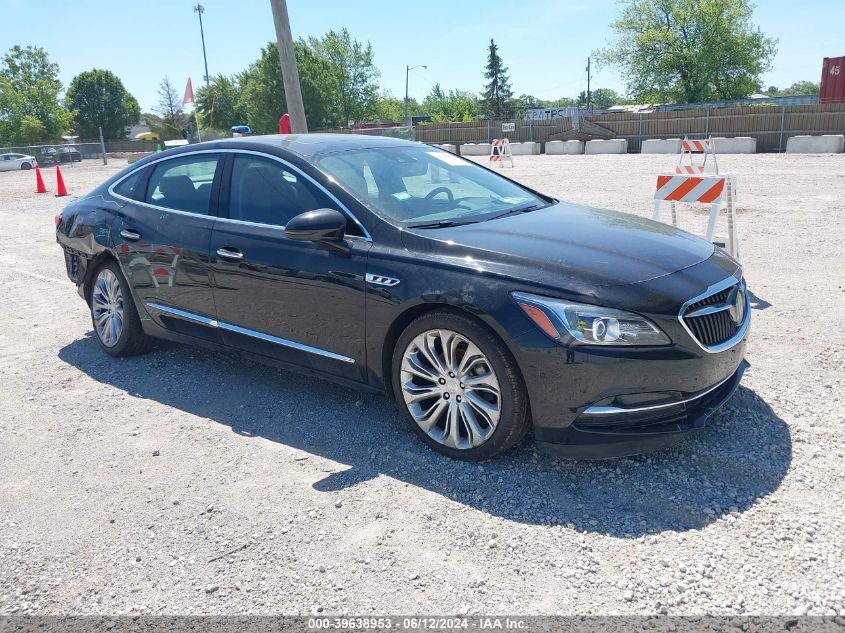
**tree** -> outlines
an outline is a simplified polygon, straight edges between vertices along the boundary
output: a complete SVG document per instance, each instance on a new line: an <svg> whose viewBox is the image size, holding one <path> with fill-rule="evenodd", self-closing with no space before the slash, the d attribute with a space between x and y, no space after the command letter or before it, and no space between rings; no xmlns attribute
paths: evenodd
<svg viewBox="0 0 845 633"><path fill-rule="evenodd" d="M488 49L488 58L484 76L488 80L483 95L485 114L497 119L510 117L512 113L512 92L507 74L507 68L503 66L502 60L498 53L498 47L492 38Z"/></svg>
<svg viewBox="0 0 845 633"><path fill-rule="evenodd" d="M158 91L159 100L157 105L154 109L162 118L166 124L178 130L182 127L185 121L181 101L175 88L166 75L162 80L159 86Z"/></svg>
<svg viewBox="0 0 845 633"><path fill-rule="evenodd" d="M400 122L404 115L404 100L396 97L386 91L379 94L374 104L371 114L372 118L379 121L393 121ZM427 112L415 99L410 98L408 104L408 110L409 116L415 116Z"/></svg>
<svg viewBox="0 0 845 633"><path fill-rule="evenodd" d="M137 100L125 89L120 79L108 70L93 69L79 74L71 81L65 100L66 106L73 114L77 132L84 138L98 138L98 128L102 128L104 138L108 140L125 138L127 127L140 121L141 112Z"/></svg>
<svg viewBox="0 0 845 633"><path fill-rule="evenodd" d="M624 98L611 89L605 88L600 88L590 92L590 107L597 109L606 109L613 105L618 105L624 102ZM587 107L587 96L586 91L582 91L576 100L575 105L582 108Z"/></svg>
<svg viewBox="0 0 845 633"><path fill-rule="evenodd" d="M599 63L620 66L626 79L629 95L641 102L675 101L687 103L719 99L742 98L759 91L761 74L770 69L777 41L766 36L752 24L753 6L749 0L622 0L623 7L621 16L611 24L617 39L611 46L597 53Z"/></svg>
<svg viewBox="0 0 845 633"><path fill-rule="evenodd" d="M805 80L803 81L795 82L788 88L777 91L776 96L789 96L818 95L820 91L820 84L815 82Z"/></svg>
<svg viewBox="0 0 845 633"><path fill-rule="evenodd" d="M321 55L315 48L303 39L299 39L294 45L300 77L301 90L306 111L306 118L310 129L317 129L346 123L346 119L342 117L341 101L336 73L330 60ZM375 100L371 94L368 99ZM377 86L372 87L374 94Z"/></svg>
<svg viewBox="0 0 845 633"><path fill-rule="evenodd" d="M276 42L270 42L262 49L260 58L239 78L240 95L237 108L256 133L275 133L278 129L278 120L287 110L280 64ZM318 55L309 44L301 39L293 43L300 77L300 84L308 129L316 129L340 123L339 100L334 73L330 63Z"/></svg>
<svg viewBox="0 0 845 633"><path fill-rule="evenodd" d="M476 95L468 91L456 90L451 90L446 94L437 82L423 102L423 109L426 114L430 114L435 121L470 121L476 119L480 111L479 103Z"/></svg>
<svg viewBox="0 0 845 633"><path fill-rule="evenodd" d="M50 61L45 49L29 46L25 48L15 45L0 59L0 139L9 144L32 144L57 141L58 137L67 132L71 119L70 113L60 104L59 95L63 87L58 78L58 65Z"/></svg>
<svg viewBox="0 0 845 633"><path fill-rule="evenodd" d="M518 96L518 100L520 108L525 109L548 107L544 105L544 101L532 95L526 94Z"/></svg>
<svg viewBox="0 0 845 633"><path fill-rule="evenodd" d="M228 76L218 74L212 78L210 84L201 86L196 92L196 109L204 126L228 131L233 126L243 124L247 120L240 107L242 75Z"/></svg>
<svg viewBox="0 0 845 633"><path fill-rule="evenodd" d="M271 42L261 49L261 56L244 74L241 86L240 110L246 115L246 121L254 133L263 134L278 132L278 121L280 116L287 111L280 63L276 43ZM308 110L306 106L306 120Z"/></svg>
<svg viewBox="0 0 845 633"><path fill-rule="evenodd" d="M339 33L331 29L321 38L310 38L309 43L315 54L327 62L336 83L344 125L349 121L363 121L373 110L378 97L378 85L377 80L380 74L373 62L372 46L368 41L365 45L351 37L347 29L343 28Z"/></svg>

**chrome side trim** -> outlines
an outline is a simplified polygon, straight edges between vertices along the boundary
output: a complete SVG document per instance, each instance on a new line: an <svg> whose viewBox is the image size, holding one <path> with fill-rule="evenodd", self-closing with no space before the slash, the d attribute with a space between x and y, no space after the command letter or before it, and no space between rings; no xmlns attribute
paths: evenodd
<svg viewBox="0 0 845 633"><path fill-rule="evenodd" d="M733 347L742 341L748 330L751 318L751 308L745 282L733 275L717 283L712 285L705 291L699 295L690 299L683 304L678 314L678 320L691 339L704 351L708 353L720 353ZM685 311L690 305L739 283L745 296L745 307L743 320L734 336L722 343L714 346L707 347L698 340L684 321L684 316L700 316L707 313L704 308L700 309L689 315L685 315ZM711 310L715 312L720 310Z"/></svg>
<svg viewBox="0 0 845 633"><path fill-rule="evenodd" d="M154 302L146 302L145 306L165 313L181 317L194 322L214 328L218 328L218 323L216 320L206 317Z"/></svg>
<svg viewBox="0 0 845 633"><path fill-rule="evenodd" d="M217 320L211 319L185 311L153 302L146 302L146 307L165 313L181 317L186 319L209 327L222 329L298 350L347 363L355 363L354 359L350 357L319 348L289 340Z"/></svg>
<svg viewBox="0 0 845 633"><path fill-rule="evenodd" d="M348 235L347 238L360 239L372 242L372 238L366 228L358 219L335 195L309 175L279 156L263 152L252 150L228 148L221 149L213 149L195 150L161 158L150 161L129 172L109 186L107 190L111 196L132 204L136 204L157 210L196 217L207 217L225 222L242 223L259 226L278 228L285 228L274 225L248 222L172 209L130 199L114 192L114 188L124 180L147 166L168 160L192 155L208 153L235 153L255 155L265 157L283 164L293 172L303 177L325 194L338 205L342 212L360 228L364 237Z"/></svg>
<svg viewBox="0 0 845 633"><path fill-rule="evenodd" d="M695 401L705 396L714 391L730 380L734 375L730 376L704 391L692 397L682 400L640 407L627 408L612 406L591 406L584 410L581 415L596 416L626 414L637 413L668 408Z"/></svg>

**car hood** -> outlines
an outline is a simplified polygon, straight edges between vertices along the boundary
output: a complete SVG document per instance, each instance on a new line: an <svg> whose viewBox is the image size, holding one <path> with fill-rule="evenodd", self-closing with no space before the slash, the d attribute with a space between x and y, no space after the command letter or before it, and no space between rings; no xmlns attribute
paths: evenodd
<svg viewBox="0 0 845 633"><path fill-rule="evenodd" d="M498 273L550 285L575 282L579 285L623 285L643 282L687 268L710 258L714 251L713 244L671 226L629 214L559 202L543 209L474 224L434 229L408 229L403 237L406 247L448 258L454 257L480 270Z"/></svg>

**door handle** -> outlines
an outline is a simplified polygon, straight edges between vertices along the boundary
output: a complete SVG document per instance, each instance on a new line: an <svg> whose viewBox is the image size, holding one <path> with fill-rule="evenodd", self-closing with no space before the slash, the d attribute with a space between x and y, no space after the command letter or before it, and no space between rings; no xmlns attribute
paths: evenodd
<svg viewBox="0 0 845 633"><path fill-rule="evenodd" d="M135 241L141 238L140 234L136 232L131 230L124 229L120 231L120 235L126 240Z"/></svg>
<svg viewBox="0 0 845 633"><path fill-rule="evenodd" d="M235 261L244 259L244 254L240 251L236 249L232 249L224 247L221 247L216 251L218 255L223 258Z"/></svg>

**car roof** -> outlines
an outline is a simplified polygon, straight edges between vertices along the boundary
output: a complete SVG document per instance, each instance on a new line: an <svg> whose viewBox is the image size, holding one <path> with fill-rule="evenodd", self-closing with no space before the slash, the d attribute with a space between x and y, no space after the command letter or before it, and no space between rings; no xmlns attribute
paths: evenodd
<svg viewBox="0 0 845 633"><path fill-rule="evenodd" d="M249 136L232 138L219 141L221 147L235 147L247 145L261 145L269 148L282 150L294 153L306 158L312 158L316 155L338 151L385 147L419 147L416 142L383 136L351 134L314 133L307 134ZM190 147L196 148L196 144Z"/></svg>

